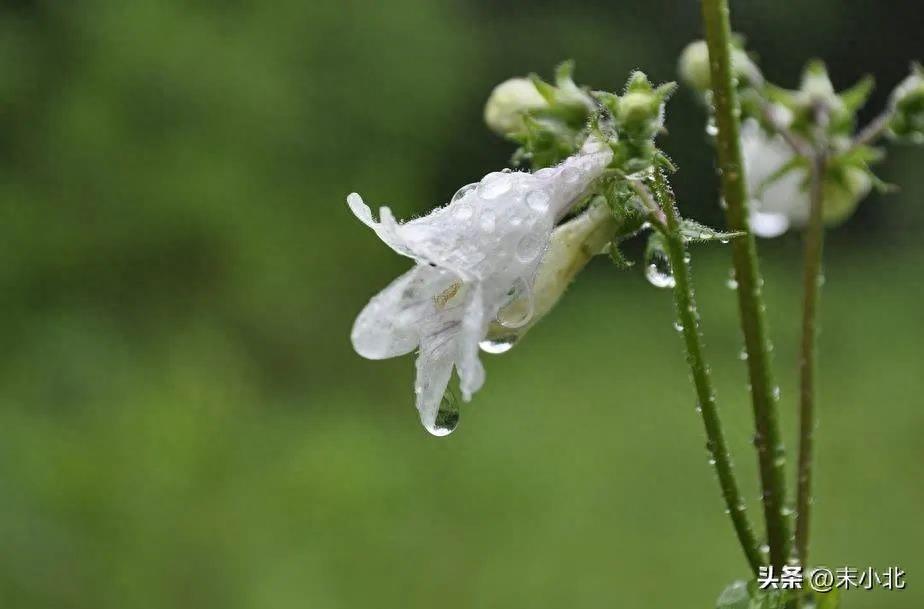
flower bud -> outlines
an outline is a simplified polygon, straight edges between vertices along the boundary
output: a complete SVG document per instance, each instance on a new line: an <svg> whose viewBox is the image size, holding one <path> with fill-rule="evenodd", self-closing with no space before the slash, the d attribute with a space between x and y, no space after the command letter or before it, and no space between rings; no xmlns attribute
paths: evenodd
<svg viewBox="0 0 924 609"><path fill-rule="evenodd" d="M916 142L924 142L924 68L917 64L912 67L912 73L896 87L892 94L890 101L894 114L889 124L889 135L899 139L906 139Z"/></svg>
<svg viewBox="0 0 924 609"><path fill-rule="evenodd" d="M540 94L531 80L526 78L511 78L495 87L487 100L484 111L484 118L489 128L501 135L507 136L521 132L525 129L523 116L526 112L547 107L549 102Z"/></svg>
<svg viewBox="0 0 924 609"><path fill-rule="evenodd" d="M832 107L840 103L824 63L816 60L810 62L804 70L801 83L800 92L806 105L815 105L822 104L828 107Z"/></svg>
<svg viewBox="0 0 924 609"><path fill-rule="evenodd" d="M690 86L700 92L705 92L711 88L711 80L708 48L705 41L700 40L689 43L682 53L679 62L679 72L682 79ZM734 77L742 84L755 85L762 82L763 78L760 70L743 49L733 47L731 57Z"/></svg>

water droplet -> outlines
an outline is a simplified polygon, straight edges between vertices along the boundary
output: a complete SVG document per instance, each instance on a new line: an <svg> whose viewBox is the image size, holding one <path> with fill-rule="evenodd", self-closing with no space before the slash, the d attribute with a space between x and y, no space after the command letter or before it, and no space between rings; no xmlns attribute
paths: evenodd
<svg viewBox="0 0 924 609"><path fill-rule="evenodd" d="M645 272L645 276L649 283L654 286L660 288L673 288L675 284L675 280L666 254L661 250L652 250L647 256Z"/></svg>
<svg viewBox="0 0 924 609"><path fill-rule="evenodd" d="M457 428L460 418L459 399L451 389L447 389L441 401L434 423L431 425L425 425L428 432L437 437L443 437L449 435Z"/></svg>
<svg viewBox="0 0 924 609"><path fill-rule="evenodd" d="M678 332L682 332L684 328L683 329L683 324L678 320L674 320L673 325L674 329Z"/></svg>
<svg viewBox="0 0 924 609"><path fill-rule="evenodd" d="M482 209L479 218L481 228L486 232L491 233L495 230L496 216L494 210L490 209Z"/></svg>
<svg viewBox="0 0 924 609"><path fill-rule="evenodd" d="M734 268L732 268L729 273L729 276L726 282L727 287L732 290L736 290L738 287L738 283L735 274Z"/></svg>
<svg viewBox="0 0 924 609"><path fill-rule="evenodd" d="M749 356L746 347L742 347L738 355L739 360L743 361L747 360Z"/></svg>
<svg viewBox="0 0 924 609"><path fill-rule="evenodd" d="M718 128L714 117L710 117L707 123L706 128L706 133L711 137L715 137L718 133Z"/></svg>
<svg viewBox="0 0 924 609"><path fill-rule="evenodd" d="M543 241L535 235L528 233L520 239L517 245L516 252L517 256L522 262L527 263L536 259L541 253L543 245Z"/></svg>
<svg viewBox="0 0 924 609"><path fill-rule="evenodd" d="M525 200L528 206L533 210L539 213L544 213L548 210L550 203L550 195L546 192L542 190L534 190L526 194Z"/></svg>
<svg viewBox="0 0 924 609"><path fill-rule="evenodd" d="M492 172L486 176L477 187L478 195L483 199L488 200L495 199L505 194L511 189L513 180L511 176L502 172Z"/></svg>
<svg viewBox="0 0 924 609"><path fill-rule="evenodd" d="M459 188L450 200L450 204L458 201L465 197L468 194L473 191L478 187L478 182L474 183L468 184Z"/></svg>
<svg viewBox="0 0 924 609"><path fill-rule="evenodd" d="M517 335L512 334L498 337L489 337L479 343L480 350L490 354L501 354L507 352L514 346L518 339Z"/></svg>
<svg viewBox="0 0 924 609"><path fill-rule="evenodd" d="M786 215L775 213L768 213L756 211L752 211L750 219L753 232L760 237L769 238L775 237L781 235L788 229L790 224L789 220Z"/></svg>
<svg viewBox="0 0 924 609"><path fill-rule="evenodd" d="M779 386L775 386L772 393L775 400L779 400L781 395L781 391Z"/></svg>
<svg viewBox="0 0 924 609"><path fill-rule="evenodd" d="M533 301L532 292L529 286L524 279L518 278L513 284L508 294L509 298L508 302L499 310L496 318L499 323L508 328L519 328L525 325L531 320L533 313Z"/></svg>

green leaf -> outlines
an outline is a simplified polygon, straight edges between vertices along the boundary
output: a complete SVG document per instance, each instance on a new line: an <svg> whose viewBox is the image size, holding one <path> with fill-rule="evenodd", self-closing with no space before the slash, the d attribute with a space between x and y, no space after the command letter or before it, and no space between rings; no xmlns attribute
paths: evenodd
<svg viewBox="0 0 924 609"><path fill-rule="evenodd" d="M545 81L535 73L531 73L529 77L536 89L548 103L552 104L555 100L555 87Z"/></svg>
<svg viewBox="0 0 924 609"><path fill-rule="evenodd" d="M866 75L854 85L840 94L841 100L849 111L855 112L865 104L874 88L875 82L872 76Z"/></svg>
<svg viewBox="0 0 924 609"><path fill-rule="evenodd" d="M719 241L725 243L734 238L744 236L745 232L725 232L717 230L690 219L682 220L679 228L682 237L685 242L700 242Z"/></svg>

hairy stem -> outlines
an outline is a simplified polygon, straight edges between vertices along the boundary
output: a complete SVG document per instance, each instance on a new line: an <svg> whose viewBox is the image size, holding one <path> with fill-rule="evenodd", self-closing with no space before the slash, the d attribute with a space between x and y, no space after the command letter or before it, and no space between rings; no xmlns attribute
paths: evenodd
<svg viewBox="0 0 924 609"><path fill-rule="evenodd" d="M756 431L755 440L758 456L770 558L773 565L781 567L789 557L791 543L788 520L784 512L785 500L785 452L779 429L776 388L771 372L770 347L768 342L755 239L750 231L748 215L748 196L739 136L739 104L733 82L731 60L729 10L727 0L702 0L702 12L709 55L713 104L718 132L716 138L723 193L726 204L726 221L730 230L747 232L746 236L733 240L732 247L739 311L745 342Z"/></svg>
<svg viewBox="0 0 924 609"><path fill-rule="evenodd" d="M813 453L815 419L814 380L815 376L817 325L816 320L822 277L822 260L824 233L823 214L823 190L825 163L824 155L819 153L813 156L810 190L811 203L809 221L805 232L802 322L799 366L800 370L800 421L797 490L796 553L803 565L807 559L810 521Z"/></svg>
<svg viewBox="0 0 924 609"><path fill-rule="evenodd" d="M664 213L666 223L668 254L675 281L673 292L677 314L682 327L687 359L696 391L699 411L702 417L707 437L707 447L716 470L722 494L740 544L752 570L756 573L764 561L758 547L758 543L746 512L746 506L741 494L734 471L732 459L727 446L717 406L709 368L706 363L701 340L690 265L685 244L680 232L679 217L672 194L661 173L657 171L655 177L655 191Z"/></svg>

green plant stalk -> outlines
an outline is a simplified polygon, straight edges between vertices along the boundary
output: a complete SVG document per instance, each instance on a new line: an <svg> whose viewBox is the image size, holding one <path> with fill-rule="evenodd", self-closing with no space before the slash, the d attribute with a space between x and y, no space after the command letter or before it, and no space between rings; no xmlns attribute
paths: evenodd
<svg viewBox="0 0 924 609"><path fill-rule="evenodd" d="M667 231L666 237L669 258L675 281L673 291L676 310L682 329L687 358L698 399L698 409L703 420L707 438L707 447L717 473L722 493L739 542L751 568L756 573L765 562L759 549L756 537L746 512L746 505L742 498L725 438L717 406L709 368L706 363L701 339L690 265L686 247L680 232L680 220L671 190L658 170L655 180L656 195L664 212Z"/></svg>
<svg viewBox="0 0 924 609"><path fill-rule="evenodd" d="M800 370L800 419L797 488L797 512L795 537L796 553L802 564L806 564L809 538L815 417L814 381L815 375L817 332L816 318L821 289L823 245L824 239L823 206L823 187L826 162L823 155L817 154L813 159L810 188L810 214L804 237L804 259L802 323L799 366Z"/></svg>
<svg viewBox="0 0 924 609"><path fill-rule="evenodd" d="M716 138L723 194L726 205L726 219L729 230L747 232L744 237L733 240L731 247L738 297L739 312L746 350L756 431L754 444L757 448L764 509L771 564L780 568L789 557L791 543L788 519L784 512L785 500L785 452L779 428L776 388L772 375L770 356L755 239L750 231L748 215L748 196L739 137L739 104L733 80L730 51L731 37L728 0L702 0L701 6L710 61L710 71L715 118L718 130Z"/></svg>

